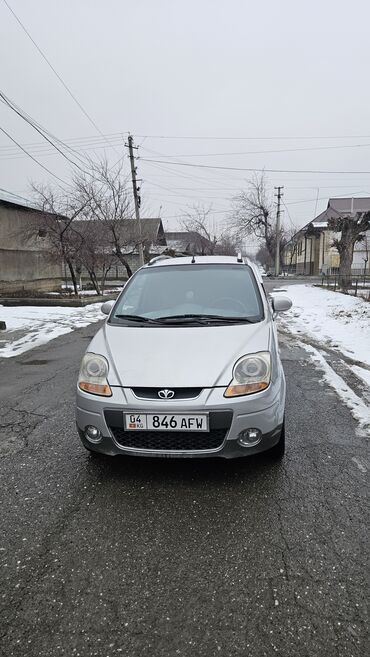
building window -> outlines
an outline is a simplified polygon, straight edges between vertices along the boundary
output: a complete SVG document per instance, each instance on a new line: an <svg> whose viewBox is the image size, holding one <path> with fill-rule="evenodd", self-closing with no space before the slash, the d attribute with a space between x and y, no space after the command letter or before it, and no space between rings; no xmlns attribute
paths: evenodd
<svg viewBox="0 0 370 657"><path fill-rule="evenodd" d="M45 238L47 233L46 229L44 228L39 228L38 233L38 237L41 238Z"/></svg>

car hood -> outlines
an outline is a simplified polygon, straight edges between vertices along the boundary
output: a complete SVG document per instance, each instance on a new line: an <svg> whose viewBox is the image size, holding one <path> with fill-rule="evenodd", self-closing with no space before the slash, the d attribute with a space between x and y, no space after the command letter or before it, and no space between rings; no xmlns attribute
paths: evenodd
<svg viewBox="0 0 370 657"><path fill-rule="evenodd" d="M256 324L247 324L205 327L127 327L105 324L92 341L88 350L105 355L110 362L109 380L110 384L126 387L210 387L228 385L231 379L233 366L237 359L246 354L270 349L270 329L267 320Z"/></svg>

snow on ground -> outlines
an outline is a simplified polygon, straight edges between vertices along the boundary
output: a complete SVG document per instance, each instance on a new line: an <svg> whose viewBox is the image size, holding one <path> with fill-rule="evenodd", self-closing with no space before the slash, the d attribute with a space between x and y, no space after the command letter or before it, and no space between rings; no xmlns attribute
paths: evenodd
<svg viewBox="0 0 370 657"><path fill-rule="evenodd" d="M356 366L352 366L351 368L357 376L361 378L369 387L370 389L370 371L361 367Z"/></svg>
<svg viewBox="0 0 370 657"><path fill-rule="evenodd" d="M101 312L101 302L78 308L69 307L31 306L6 307L0 305L0 318L6 322L7 329L0 332L0 357L12 357L45 343L61 335L69 332L77 328L84 327L94 322L104 319L104 315Z"/></svg>
<svg viewBox="0 0 370 657"><path fill-rule="evenodd" d="M312 361L322 372L324 381L333 388L343 403L347 405L359 425L358 431L362 435L368 435L370 428L370 409L364 398L359 397L335 371L325 357L325 348L335 349L354 360L364 363L364 367L355 365L348 366L366 385L370 385L370 352L370 303L344 294L305 285L297 285L274 291L276 295L285 293L294 301L291 310L279 316L279 323L283 329L298 338L299 343L311 356ZM299 340L299 338L314 342L315 346Z"/></svg>
<svg viewBox="0 0 370 657"><path fill-rule="evenodd" d="M369 436L370 427L370 407L360 398L354 392L336 372L329 365L322 354L314 347L302 343L301 345L307 352L311 354L312 361L323 371L323 380L331 386L340 398L350 409L353 416L359 423L359 435Z"/></svg>
<svg viewBox="0 0 370 657"><path fill-rule="evenodd" d="M336 348L344 354L370 366L370 303L341 293L307 285L287 285L284 289L287 295L292 299L293 305L289 311L280 315L279 322L283 329L290 332L298 337L306 336L331 348ZM281 288L279 294L285 293Z"/></svg>

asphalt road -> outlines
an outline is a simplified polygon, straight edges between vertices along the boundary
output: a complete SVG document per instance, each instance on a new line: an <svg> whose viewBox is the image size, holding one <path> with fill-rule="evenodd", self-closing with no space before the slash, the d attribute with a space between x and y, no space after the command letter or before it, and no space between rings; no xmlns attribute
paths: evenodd
<svg viewBox="0 0 370 657"><path fill-rule="evenodd" d="M112 657L116 655L157 657L198 656L363 657L369 653L366 619L368 522L367 480L370 461L368 441L356 433L356 423L333 391L325 386L304 351L283 335L282 353L288 386L287 411L287 453L283 463L270 463L266 456L238 461L195 461L93 458L78 442L74 425L74 388L80 358L97 325L61 337L21 356L0 362L0 397L1 401L0 458L1 517L0 654L5 657L87 656Z"/></svg>

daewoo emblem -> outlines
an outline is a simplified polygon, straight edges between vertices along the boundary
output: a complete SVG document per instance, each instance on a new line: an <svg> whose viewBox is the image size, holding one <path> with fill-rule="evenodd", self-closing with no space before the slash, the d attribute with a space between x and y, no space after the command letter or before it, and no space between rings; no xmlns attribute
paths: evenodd
<svg viewBox="0 0 370 657"><path fill-rule="evenodd" d="M162 399L171 399L174 397L175 393L173 390L165 389L158 391L158 396Z"/></svg>

